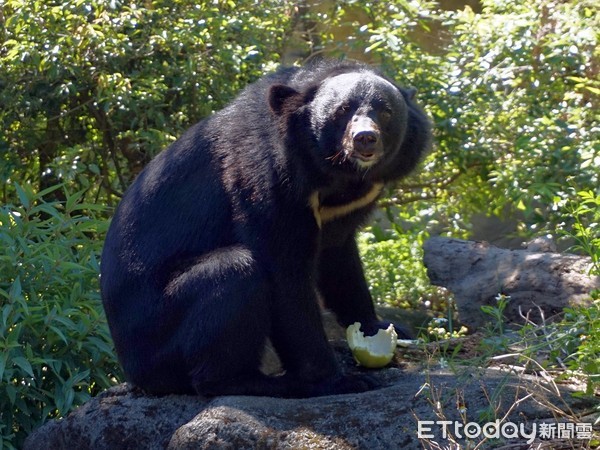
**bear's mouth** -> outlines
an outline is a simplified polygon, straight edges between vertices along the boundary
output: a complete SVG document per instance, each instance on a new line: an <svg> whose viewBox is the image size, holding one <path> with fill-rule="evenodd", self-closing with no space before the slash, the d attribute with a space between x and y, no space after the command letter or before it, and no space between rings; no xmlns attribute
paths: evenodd
<svg viewBox="0 0 600 450"><path fill-rule="evenodd" d="M361 168L368 168L372 166L378 162L382 153L374 151L360 151L353 149L347 152L347 159L351 160L355 165Z"/></svg>
<svg viewBox="0 0 600 450"><path fill-rule="evenodd" d="M363 161L369 161L374 159L375 157L375 152L360 152L353 151L350 155L351 158L355 158L359 159Z"/></svg>
<svg viewBox="0 0 600 450"><path fill-rule="evenodd" d="M359 151L353 148L342 148L333 155L327 158L328 160L337 165L351 164L356 167L362 169L366 169L371 167L379 161L382 155L382 152L374 151Z"/></svg>

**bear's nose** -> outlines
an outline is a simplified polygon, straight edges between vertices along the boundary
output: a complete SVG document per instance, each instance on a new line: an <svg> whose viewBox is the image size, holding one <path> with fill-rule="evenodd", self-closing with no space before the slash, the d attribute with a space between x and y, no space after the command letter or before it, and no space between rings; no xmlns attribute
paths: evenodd
<svg viewBox="0 0 600 450"><path fill-rule="evenodd" d="M368 130L358 132L354 136L354 142L362 146L367 147L377 142L378 138L377 134L374 131Z"/></svg>
<svg viewBox="0 0 600 450"><path fill-rule="evenodd" d="M359 153L362 157L369 158L373 157L376 152L378 140L378 135L375 131L369 130L364 130L354 134L353 138L353 142L354 150Z"/></svg>

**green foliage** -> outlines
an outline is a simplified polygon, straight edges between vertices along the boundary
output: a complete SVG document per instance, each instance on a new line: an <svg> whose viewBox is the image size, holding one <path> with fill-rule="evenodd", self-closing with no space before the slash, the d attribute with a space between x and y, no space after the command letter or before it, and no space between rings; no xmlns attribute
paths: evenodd
<svg viewBox="0 0 600 450"><path fill-rule="evenodd" d="M591 394L600 387L600 291L595 291L590 294L594 300L591 307L567 308L564 320L561 325L565 329L578 331L574 333L565 333L564 340L569 342L562 343L562 347L572 347L575 340L577 347L576 351L572 352L567 360L569 367L573 370L581 370L587 378L587 394ZM577 241L575 248L591 256L592 264L591 275L600 275L600 195L590 190L578 192L579 201L574 202L572 213L574 222L569 235Z"/></svg>
<svg viewBox="0 0 600 450"><path fill-rule="evenodd" d="M467 163L484 161L487 181L492 187L491 206L500 211L508 199L529 216L527 226L531 231L548 226L553 234L554 228L566 211L553 211L548 207L554 196L566 199L572 194L567 185L593 186L599 184L598 171L590 163L592 158L598 162L600 155L596 145L600 131L593 110L599 99L574 79L586 79L592 84L597 36L594 30L599 22L586 16L585 2L566 3L534 1L528 4L484 2L484 14L477 18L467 11L453 20L457 48L451 59L456 80L452 80L450 92L461 96L461 109L468 120L459 126L466 132L462 148L477 151L467 156ZM473 31L476 41L473 46Z"/></svg>
<svg viewBox="0 0 600 450"><path fill-rule="evenodd" d="M578 199L572 203L572 214L574 221L572 227L572 231L565 233L569 236L575 239L577 243L575 249L589 255L592 259L593 266L591 270L591 274L600 275L600 194L596 194L592 190L587 191L581 191L577 193Z"/></svg>
<svg viewBox="0 0 600 450"><path fill-rule="evenodd" d="M365 267L365 274L369 283L369 287L375 301L382 304L390 304L401 305L405 307L414 307L418 305L419 301L430 287L424 266L413 263L422 259L422 252L423 234L416 236L405 234L391 236L378 241L374 233L364 232L359 237L359 246L361 253L361 258Z"/></svg>
<svg viewBox="0 0 600 450"><path fill-rule="evenodd" d="M103 198L110 201L127 187L135 174L155 155L192 123L218 109L243 87L270 69L277 60L289 17L287 3L275 1L251 2L175 0L167 2L160 0L132 3L106 0L51 2L45 1L5 0L2 7L2 16L5 20L0 36L2 43L0 54L0 123L4 132L0 139L0 179L5 183L16 168L23 177L38 181L41 189L65 180L78 191L85 189L88 199ZM14 193L8 185L5 195Z"/></svg>
<svg viewBox="0 0 600 450"><path fill-rule="evenodd" d="M434 318L428 323L425 336L427 341L440 341L463 337L468 334L468 330L465 326L461 326L459 329L455 329L452 324L452 321L446 318ZM447 348L441 347L440 349L444 355L447 353Z"/></svg>
<svg viewBox="0 0 600 450"><path fill-rule="evenodd" d="M44 196L50 194L51 189L36 194L30 185L14 185L20 201L18 205L5 205L0 208L0 334L0 448L18 447L28 433L49 418L62 416L100 391L112 385L119 374L114 352L100 304L98 282L98 260L106 221L94 219L94 212L102 208L80 202L82 193L67 195L64 203L44 202Z"/></svg>
<svg viewBox="0 0 600 450"><path fill-rule="evenodd" d="M592 291L591 296L591 303L584 307L566 307L561 321L551 323L543 320L539 323L529 322L518 330L518 335L488 335L481 343L482 350L486 351L488 355L498 354L499 350L505 351L510 347L509 358L518 357L519 362L535 371L552 371L560 379L573 379L578 385L583 381L586 385L578 395L594 395L600 387L600 291Z"/></svg>
<svg viewBox="0 0 600 450"><path fill-rule="evenodd" d="M510 296L502 294L498 294L495 299L496 301L496 306L486 305L482 305L481 310L486 314L493 320L492 325L494 333L502 334L504 331L504 324L505 322L504 311L510 300Z"/></svg>
<svg viewBox="0 0 600 450"><path fill-rule="evenodd" d="M600 291L596 291L593 295L594 301L591 307L581 308L567 308L565 317L560 327L565 330L572 330L572 333L565 333L561 343L561 347L566 348L576 346L576 350L569 354L566 363L571 370L579 372L585 376L586 382L586 394L591 395L600 388Z"/></svg>

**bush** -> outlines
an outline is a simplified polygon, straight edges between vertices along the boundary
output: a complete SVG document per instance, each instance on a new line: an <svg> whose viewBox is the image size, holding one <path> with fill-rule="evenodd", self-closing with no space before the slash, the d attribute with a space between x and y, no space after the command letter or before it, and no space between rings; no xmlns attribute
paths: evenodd
<svg viewBox="0 0 600 450"><path fill-rule="evenodd" d="M576 242L574 249L591 256L593 265L590 273L596 275L600 275L600 195L591 190L586 191L577 192L578 200L572 202L572 214L573 220L572 231L563 232L568 236L572 237Z"/></svg>
<svg viewBox="0 0 600 450"><path fill-rule="evenodd" d="M576 347L565 359L568 368L583 376L586 382L585 394L594 395L600 388L600 290L592 294L594 299L591 306L583 308L566 308L564 320L559 324L559 328L562 332L558 347L562 349Z"/></svg>
<svg viewBox="0 0 600 450"><path fill-rule="evenodd" d="M572 352L566 360L569 368L583 372L587 381L586 393L590 395L600 388L600 289L591 293L593 301L590 307L567 308L564 320L560 325L565 331L561 348L569 348L574 342L577 347L576 351ZM600 195L592 191L582 191L577 193L579 200L573 203L572 209L574 222L572 232L566 233L576 240L575 249L590 255L592 259L591 275L600 275Z"/></svg>
<svg viewBox="0 0 600 450"><path fill-rule="evenodd" d="M381 305L400 307L411 309L418 309L427 308L434 312L443 316L454 313L450 295L445 289L434 286L430 284L425 268L422 263L423 255L423 242L428 236L428 232L421 230L404 230L385 233L375 225L358 235L359 250L369 288L375 302Z"/></svg>
<svg viewBox="0 0 600 450"><path fill-rule="evenodd" d="M60 181L68 183L75 190L86 190L87 200L100 199L109 204L114 202L148 161L193 123L219 109L243 87L273 67L279 56L290 16L290 3L276 0L242 2L202 0L150 0L136 3L105 0L51 2L40 0L6 0L2 3L0 35L0 127L0 180L6 181L16 170L20 179L34 180L43 189ZM10 184L3 193L15 194Z"/></svg>
<svg viewBox="0 0 600 450"><path fill-rule="evenodd" d="M424 267L420 264L414 263L422 260L422 234L414 235L404 234L390 236L379 241L372 232L360 233L358 241L366 276L372 296L377 303L408 307L416 307L430 285Z"/></svg>
<svg viewBox="0 0 600 450"><path fill-rule="evenodd" d="M100 303L98 283L98 259L107 222L93 218L100 207L78 202L83 193L67 195L65 202L44 202L44 196L61 187L59 185L36 195L30 186L14 185L20 200L20 205L5 205L0 208L0 245L3 251L0 257L0 420L0 448L20 447L26 435L49 418L62 416L100 391L112 385L119 376L119 370Z"/></svg>

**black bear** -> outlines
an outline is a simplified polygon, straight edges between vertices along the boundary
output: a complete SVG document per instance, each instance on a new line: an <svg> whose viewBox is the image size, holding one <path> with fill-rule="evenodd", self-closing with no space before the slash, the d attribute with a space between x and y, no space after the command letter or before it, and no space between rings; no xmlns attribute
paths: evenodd
<svg viewBox="0 0 600 450"><path fill-rule="evenodd" d="M117 209L107 235L101 262L101 290L105 311L118 356L128 380L151 394L196 393L209 396L232 394L301 397L365 391L375 386L370 376L342 374L321 324L319 297L345 327L358 320L369 335L389 324L379 322L365 281L354 234L373 209L385 183L409 174L430 143L430 123L413 99L415 93L399 87L373 69L360 63L323 61L305 67L282 69L248 86L229 106L191 127L183 136L152 160L131 185ZM286 372L279 376L266 376L258 369L267 338L271 340Z"/></svg>

